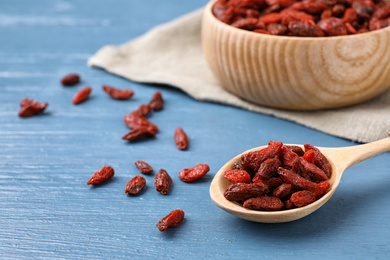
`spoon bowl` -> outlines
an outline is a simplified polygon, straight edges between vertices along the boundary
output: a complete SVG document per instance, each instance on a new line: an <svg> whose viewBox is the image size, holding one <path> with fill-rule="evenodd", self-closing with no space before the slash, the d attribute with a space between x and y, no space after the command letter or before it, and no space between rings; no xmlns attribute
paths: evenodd
<svg viewBox="0 0 390 260"><path fill-rule="evenodd" d="M324 196L312 203L303 207L279 211L258 211L244 208L241 204L227 200L224 196L224 192L231 183L224 178L224 172L233 168L233 164L240 160L242 154L260 150L268 146L263 146L251 149L243 153L236 156L225 164L217 173L213 179L210 188L210 196L213 202L219 207L229 213L240 218L256 222L269 223L280 223L293 221L304 217L314 212L327 202L332 196L336 190L340 182L342 176L346 169L353 165L377 155L385 152L390 151L390 137L366 144L345 147L334 148L322 147L317 147L328 159L332 168L332 173L330 179L326 180L330 183L330 189ZM302 147L304 145L290 144Z"/></svg>

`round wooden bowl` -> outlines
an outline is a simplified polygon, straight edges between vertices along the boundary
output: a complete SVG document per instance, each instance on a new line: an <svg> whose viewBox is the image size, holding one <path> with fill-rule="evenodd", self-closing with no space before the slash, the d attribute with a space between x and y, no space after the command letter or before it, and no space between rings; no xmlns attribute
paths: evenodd
<svg viewBox="0 0 390 260"><path fill-rule="evenodd" d="M390 27L361 34L331 37L300 37L278 36L256 33L236 28L219 21L212 13L212 7L216 1L211 1L205 9L202 24L202 42L206 59L212 71L219 81L223 88L241 98L259 105L283 109L298 110L316 110L342 107L360 103L368 100L382 93L390 87Z"/></svg>

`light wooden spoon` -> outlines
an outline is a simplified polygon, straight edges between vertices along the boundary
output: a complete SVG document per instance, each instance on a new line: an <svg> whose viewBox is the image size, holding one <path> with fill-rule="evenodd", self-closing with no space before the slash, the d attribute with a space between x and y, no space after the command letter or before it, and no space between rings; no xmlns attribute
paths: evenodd
<svg viewBox="0 0 390 260"><path fill-rule="evenodd" d="M257 222L268 223L278 223L294 221L310 214L319 208L330 199L336 190L340 182L342 175L346 169L353 165L377 155L385 152L390 151L390 137L366 144L347 147L331 148L318 147L321 151L328 159L332 167L332 173L331 177L328 181L330 184L330 191L321 198L313 203L303 207L288 210L276 211L259 211L246 209L241 205L235 202L228 201L224 196L224 192L231 183L224 178L224 172L232 168L234 163L240 160L242 154L238 155L225 164L217 173L214 177L210 187L210 195L213 202L219 207L231 214L243 219ZM263 146L248 150L244 153L260 150L267 146Z"/></svg>

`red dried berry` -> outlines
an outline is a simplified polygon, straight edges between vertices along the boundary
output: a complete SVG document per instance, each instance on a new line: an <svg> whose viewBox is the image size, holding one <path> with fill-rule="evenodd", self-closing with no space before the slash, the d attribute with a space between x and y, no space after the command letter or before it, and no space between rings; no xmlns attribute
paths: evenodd
<svg viewBox="0 0 390 260"><path fill-rule="evenodd" d="M313 190L317 188L317 187L316 183L314 183L302 177L296 173L290 170L279 167L278 169L278 173L282 179L284 181L289 184L293 185L294 188L301 189Z"/></svg>
<svg viewBox="0 0 390 260"><path fill-rule="evenodd" d="M172 180L168 173L163 169L160 169L155 176L154 181L156 191L160 192L163 195L167 195L170 189L170 185L172 184Z"/></svg>
<svg viewBox="0 0 390 260"><path fill-rule="evenodd" d="M293 204L298 207L301 207L310 204L316 200L316 196L310 191L306 190L301 190L303 191L299 191L292 194L290 199Z"/></svg>
<svg viewBox="0 0 390 260"><path fill-rule="evenodd" d="M136 141L144 139L148 137L154 137L155 135L155 133L153 129L149 127L141 127L133 129L127 133L123 136L122 135L122 139L129 141Z"/></svg>
<svg viewBox="0 0 390 260"><path fill-rule="evenodd" d="M314 164L315 162L315 152L312 150L308 150L308 152L307 150L303 156L303 160L304 159L308 162Z"/></svg>
<svg viewBox="0 0 390 260"><path fill-rule="evenodd" d="M317 184L317 188L311 191L316 197L316 199L318 199L325 195L328 191L330 187L330 184L327 182L324 182Z"/></svg>
<svg viewBox="0 0 390 260"><path fill-rule="evenodd" d="M283 145L280 150L280 152L279 157L283 165L287 166L292 167L294 163L297 159L299 157L298 154L293 151L286 146Z"/></svg>
<svg viewBox="0 0 390 260"><path fill-rule="evenodd" d="M183 150L184 150L188 147L189 141L188 137L184 130L181 127L177 127L175 130L174 135L174 140L176 145L178 149Z"/></svg>
<svg viewBox="0 0 390 260"><path fill-rule="evenodd" d="M147 163L143 161L139 160L135 162L136 167L138 168L141 173L149 175L147 174L150 174L153 170L153 168Z"/></svg>
<svg viewBox="0 0 390 260"><path fill-rule="evenodd" d="M20 106L21 108L31 106L39 103L35 100L27 98L25 98L20 101Z"/></svg>
<svg viewBox="0 0 390 260"><path fill-rule="evenodd" d="M315 182L326 181L328 178L326 174L319 168L314 164L307 162L304 158L300 157L297 161L297 166L293 167L298 169L298 173L302 175L300 176L306 177L304 176L309 176L309 178L305 178Z"/></svg>
<svg viewBox="0 0 390 260"><path fill-rule="evenodd" d="M67 75L62 78L61 81L62 85L66 86L70 86L78 84L80 81L80 77L79 75L74 73L71 73Z"/></svg>
<svg viewBox="0 0 390 260"><path fill-rule="evenodd" d="M126 100L130 98L134 95L134 91L129 89L125 89L121 90L111 86L107 85L103 85L102 88L111 98L119 100Z"/></svg>
<svg viewBox="0 0 390 260"><path fill-rule="evenodd" d="M226 179L232 183L250 183L251 181L251 177L247 171L243 170L239 170L235 169L237 170L229 170L225 171L224 176Z"/></svg>
<svg viewBox="0 0 390 260"><path fill-rule="evenodd" d="M245 165L246 165L255 171L256 171L260 168L261 163L270 158L272 158L276 156L279 152L283 144L280 142L270 141L268 147L265 148L259 151L251 152L245 154L241 156L241 159Z"/></svg>
<svg viewBox="0 0 390 260"><path fill-rule="evenodd" d="M87 86L76 93L73 98L73 104L78 104L83 102L87 100L89 97L92 90L92 88Z"/></svg>
<svg viewBox="0 0 390 260"><path fill-rule="evenodd" d="M161 92L157 91L158 92L155 92L149 104L151 108L155 111L159 111L163 109L164 104Z"/></svg>
<svg viewBox="0 0 390 260"><path fill-rule="evenodd" d="M275 189L274 190L272 194L275 197L279 198L283 198L291 194L292 189L292 185L291 184L283 183Z"/></svg>
<svg viewBox="0 0 390 260"><path fill-rule="evenodd" d="M323 155L319 149L309 144L305 144L304 146L306 150L306 151L311 150L313 150L315 153L315 165L317 166L324 171L328 178L330 178L331 172L331 167L330 163L327 158Z"/></svg>
<svg viewBox="0 0 390 260"><path fill-rule="evenodd" d="M87 181L87 185L95 185L100 184L109 180L114 176L114 169L110 166L104 166L103 168L93 174L93 176Z"/></svg>
<svg viewBox="0 0 390 260"><path fill-rule="evenodd" d="M160 130L159 129L156 125L152 123L146 118L145 117L133 112L134 113L126 114L124 117L124 121L127 126L132 129L143 128L147 128L156 133Z"/></svg>
<svg viewBox="0 0 390 260"><path fill-rule="evenodd" d="M291 5L291 9L293 9L301 11L305 11L306 13L313 14L319 14L323 11L328 7L326 4L319 2L297 2Z"/></svg>
<svg viewBox="0 0 390 260"><path fill-rule="evenodd" d="M295 207L295 206L291 200L290 199L286 201L285 202L285 206L284 204L285 209L291 209Z"/></svg>
<svg viewBox="0 0 390 260"><path fill-rule="evenodd" d="M180 209L176 209L160 220L156 225L157 228L162 232L163 232L168 228L176 227L182 223L184 219L184 211Z"/></svg>
<svg viewBox="0 0 390 260"><path fill-rule="evenodd" d="M265 195L248 199L243 203L243 207L249 209L257 210L270 211L274 211L281 210L284 206L284 204L279 198Z"/></svg>
<svg viewBox="0 0 390 260"><path fill-rule="evenodd" d="M22 100L21 101L20 103L21 109L18 114L19 116L24 118L29 117L31 117L37 115L41 113L45 110L48 105L48 103L39 103L35 100L26 98Z"/></svg>
<svg viewBox="0 0 390 260"><path fill-rule="evenodd" d="M140 105L138 109L133 112L134 113L140 116L144 117L148 115L151 111L152 110L149 104L143 104L141 105Z"/></svg>
<svg viewBox="0 0 390 260"><path fill-rule="evenodd" d="M343 18L340 20L344 23L350 23L356 21L358 21L359 18L356 12L353 8L347 8L345 11Z"/></svg>
<svg viewBox="0 0 390 260"><path fill-rule="evenodd" d="M260 167L257 172L252 181L255 182L259 180L267 180L269 179L276 174L277 174L277 169L281 166L281 162L279 159L275 158L271 158L264 161L260 166Z"/></svg>
<svg viewBox="0 0 390 260"><path fill-rule="evenodd" d="M126 194L136 195L140 193L143 188L145 187L146 183L146 181L144 177L140 176L135 176L126 184L125 191Z"/></svg>
<svg viewBox="0 0 390 260"><path fill-rule="evenodd" d="M244 201L250 198L260 196L269 192L269 190L268 186L260 182L256 183L234 183L232 184L225 190L224 195L225 198L230 201Z"/></svg>
<svg viewBox="0 0 390 260"><path fill-rule="evenodd" d="M187 182L192 182L197 180L203 177L210 169L208 165L206 164L197 164L197 165L191 168L186 168L180 171L178 175L178 176L182 181Z"/></svg>
<svg viewBox="0 0 390 260"><path fill-rule="evenodd" d="M382 19L390 16L390 2L385 2L383 6L377 9L373 14L373 18Z"/></svg>
<svg viewBox="0 0 390 260"><path fill-rule="evenodd" d="M331 17L326 19L325 19L318 22L318 27L323 31L329 36L337 36L348 35L347 30L341 19L335 17Z"/></svg>
<svg viewBox="0 0 390 260"><path fill-rule="evenodd" d="M286 149L287 148L298 155L298 156L302 156L304 155L304 151L303 150L300 146L292 145L285 145Z"/></svg>

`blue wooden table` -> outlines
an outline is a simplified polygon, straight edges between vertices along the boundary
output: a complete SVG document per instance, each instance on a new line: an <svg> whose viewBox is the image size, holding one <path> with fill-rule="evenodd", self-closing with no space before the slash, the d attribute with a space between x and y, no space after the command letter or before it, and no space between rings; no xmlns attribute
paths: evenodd
<svg viewBox="0 0 390 260"><path fill-rule="evenodd" d="M141 35L153 27L204 6L208 0L184 1L175 0L165 1L149 0L137 1L119 0L115 1L93 0L76 1L64 0L0 0L0 259L343 259L389 259L390 255L390 154L386 153L363 162L348 169L334 197L315 213L295 222L280 224L261 224L238 219L215 206L209 196L209 186L214 175L227 160L247 149L266 144L270 139L287 143L308 143L318 146L350 146L352 142L327 135L287 121L223 105L199 102L170 87L138 84L87 66L85 61L101 47L108 44L120 44ZM149 101L155 91L161 91L165 101L165 108L149 117L161 129L156 138L130 144L120 138L129 130L123 123L123 116ZM138 160L145 160L156 170L163 168L172 176L173 186L169 195L164 196L155 191L153 183L154 174L146 177L146 187L140 195L131 197L124 193L124 187L131 177L140 174L133 163ZM26 119L17 116L20 100L26 97L50 103L44 114ZM211 170L202 180L192 183L183 183L177 176L181 169L191 167L199 163L207 163ZM160 219L178 207L185 211L185 221L178 227L161 233L155 226ZM85 184L91 175L105 165L111 165L116 171L114 179L104 185L92 187ZM117 101L109 98L100 88L104 84L133 89L136 93L130 101ZM179 125L186 131L190 139L189 150L179 151L173 143L173 132ZM86 84L93 87L91 99L75 107L71 102L73 95ZM82 77L82 83L73 87L63 87L59 82L60 78L70 72L78 72Z"/></svg>

